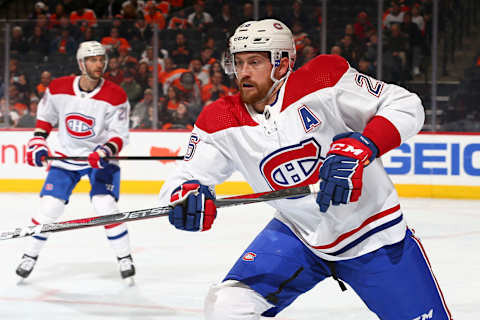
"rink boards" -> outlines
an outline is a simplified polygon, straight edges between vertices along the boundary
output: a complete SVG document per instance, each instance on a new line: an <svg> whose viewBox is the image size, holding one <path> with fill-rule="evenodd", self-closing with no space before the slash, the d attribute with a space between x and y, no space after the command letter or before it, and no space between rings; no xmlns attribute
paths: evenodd
<svg viewBox="0 0 480 320"><path fill-rule="evenodd" d="M383 156L382 160L401 197L422 197L480 199L480 133L441 133L439 134L420 134ZM45 169L29 167L25 162L26 143L32 135L31 130L11 130L5 129L0 131L0 192L39 192L47 173ZM122 175L121 193L152 194L158 193L164 180L178 166L178 161L166 161L149 160L145 161L121 161ZM122 156L158 156L183 155L186 151L190 132L182 131L132 131L130 138L130 142L121 153ZM217 186L217 194L236 194L253 192L239 173L235 173L224 183ZM89 186L87 180L82 180L74 192L89 192ZM54 149L56 144L56 135L54 131L48 141L50 147Z"/></svg>

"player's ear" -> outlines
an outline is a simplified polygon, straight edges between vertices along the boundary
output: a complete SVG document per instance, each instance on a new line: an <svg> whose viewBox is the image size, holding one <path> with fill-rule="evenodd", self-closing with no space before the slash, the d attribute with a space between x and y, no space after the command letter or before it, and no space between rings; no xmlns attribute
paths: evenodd
<svg viewBox="0 0 480 320"><path fill-rule="evenodd" d="M280 63L275 72L275 78L278 79L282 78L288 72L289 68L289 59L286 57L282 57L280 61Z"/></svg>

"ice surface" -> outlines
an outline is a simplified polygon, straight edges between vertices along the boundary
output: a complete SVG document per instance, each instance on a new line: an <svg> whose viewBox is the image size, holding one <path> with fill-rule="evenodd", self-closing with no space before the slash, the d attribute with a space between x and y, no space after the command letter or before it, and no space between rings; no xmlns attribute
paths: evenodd
<svg viewBox="0 0 480 320"><path fill-rule="evenodd" d="M173 319L177 320L202 319L203 299L210 285L220 281L238 257L254 237L272 217L273 211L266 203L221 209L211 231L200 233L180 232L171 227L164 217L128 223L137 271L135 287L127 287L120 278L115 257L101 227L61 232L52 235L41 254L35 269L23 285L16 285L17 278L14 271L26 245L26 238L0 241L0 319L84 319L88 320L123 319ZM409 225L415 229L427 251L435 273L454 318L459 320L480 319L480 201L432 199L400 199ZM342 293L334 280L326 280L296 301L274 319L289 320L326 319L331 320L378 319L370 313L351 289ZM31 214L38 208L39 199L37 194L0 194L2 207L0 230L30 225ZM92 211L87 194L74 194L61 221L96 215ZM155 195L121 195L120 206L122 211L154 207L156 203Z"/></svg>

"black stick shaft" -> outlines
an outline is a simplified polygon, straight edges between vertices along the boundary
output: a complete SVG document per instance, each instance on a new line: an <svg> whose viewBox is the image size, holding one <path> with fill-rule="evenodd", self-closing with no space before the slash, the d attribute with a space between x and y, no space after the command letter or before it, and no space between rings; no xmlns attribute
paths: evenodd
<svg viewBox="0 0 480 320"><path fill-rule="evenodd" d="M12 230L5 231L0 233L0 240L4 240L41 234L41 233L56 232L83 228L97 226L147 219L157 217L167 216L172 208L167 206L132 211L108 215L78 219L49 224L45 224L16 228ZM318 192L318 184L305 186L296 187L273 191L249 194L222 198L214 200L217 208L227 207L232 206L287 198L304 196L309 194Z"/></svg>
<svg viewBox="0 0 480 320"><path fill-rule="evenodd" d="M106 157L106 159L111 160L183 160L185 156L114 156L110 157ZM85 161L89 158L85 156L60 157L55 157L51 156L53 157L46 157L47 160L66 160Z"/></svg>

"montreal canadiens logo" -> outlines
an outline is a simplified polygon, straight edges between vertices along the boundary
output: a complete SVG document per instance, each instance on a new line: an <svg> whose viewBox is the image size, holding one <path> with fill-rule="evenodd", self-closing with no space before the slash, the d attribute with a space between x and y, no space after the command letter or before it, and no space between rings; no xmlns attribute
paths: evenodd
<svg viewBox="0 0 480 320"><path fill-rule="evenodd" d="M70 113L66 115L65 122L66 129L69 135L75 138L83 139L91 137L95 135L93 128L95 123L95 119L78 113Z"/></svg>
<svg viewBox="0 0 480 320"><path fill-rule="evenodd" d="M272 190L276 190L316 183L319 179L318 175L320 166L323 161L321 155L321 146L314 138L310 138L302 141L298 144L282 148L265 157L260 164L260 170Z"/></svg>

